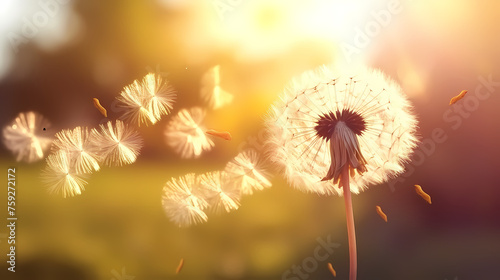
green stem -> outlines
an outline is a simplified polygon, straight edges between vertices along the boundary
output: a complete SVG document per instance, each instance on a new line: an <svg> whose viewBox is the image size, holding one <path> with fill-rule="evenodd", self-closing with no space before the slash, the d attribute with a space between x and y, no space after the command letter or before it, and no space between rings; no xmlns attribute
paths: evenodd
<svg viewBox="0 0 500 280"><path fill-rule="evenodd" d="M342 171L341 180L342 180L343 192L345 203L346 215L348 238L349 249L350 265L350 280L356 280L357 276L357 259L356 244L355 227L353 213L351 194L349 182L349 167L344 167Z"/></svg>

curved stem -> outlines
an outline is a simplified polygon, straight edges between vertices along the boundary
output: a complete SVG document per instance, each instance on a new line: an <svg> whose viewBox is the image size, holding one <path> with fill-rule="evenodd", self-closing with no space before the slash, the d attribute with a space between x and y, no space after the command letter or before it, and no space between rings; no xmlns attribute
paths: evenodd
<svg viewBox="0 0 500 280"><path fill-rule="evenodd" d="M345 203L346 215L348 238L349 249L350 265L350 280L356 280L357 276L357 259L356 244L355 227L353 213L351 194L349 182L349 167L344 167L342 171L341 178L341 184L343 188L343 192Z"/></svg>

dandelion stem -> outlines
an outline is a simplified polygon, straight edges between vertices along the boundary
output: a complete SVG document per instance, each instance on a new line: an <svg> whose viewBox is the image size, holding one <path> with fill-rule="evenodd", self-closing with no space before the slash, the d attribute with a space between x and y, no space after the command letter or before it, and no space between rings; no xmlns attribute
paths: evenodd
<svg viewBox="0 0 500 280"><path fill-rule="evenodd" d="M351 194L349 183L349 170L348 166L345 166L342 171L341 178L342 181L341 184L343 187L343 192L345 203L346 215L348 238L349 249L350 265L350 280L356 280L357 276L357 259L356 246L355 227L353 213Z"/></svg>

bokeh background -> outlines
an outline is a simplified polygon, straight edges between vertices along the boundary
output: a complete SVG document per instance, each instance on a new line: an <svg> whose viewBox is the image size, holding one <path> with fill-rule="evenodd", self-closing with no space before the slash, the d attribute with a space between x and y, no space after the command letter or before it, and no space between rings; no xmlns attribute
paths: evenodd
<svg viewBox="0 0 500 280"><path fill-rule="evenodd" d="M0 0L0 127L6 126L20 112L34 110L47 117L52 123L51 133L77 126L94 127L105 121L91 103L93 97L99 98L113 120L117 115L113 101L123 87L151 71L166 75L179 94L173 113L182 108L205 105L199 96L201 76L212 66L221 64L221 86L236 97L229 106L207 112L206 127L230 131L234 137L230 142L215 138L216 148L195 160L181 160L164 144L162 132L170 116L164 117L157 125L139 128L146 142L136 163L122 168L106 168L94 174L82 195L65 199L48 194L39 179L44 160L31 164L19 163L2 145L0 165L5 180L0 195L2 224L7 224L7 167L15 167L17 176L16 273L7 272L7 228L0 225L0 279L307 279L333 279L325 264L331 262L337 272L337 279L348 279L348 248L343 199L302 193L290 188L278 173L273 178L273 187L243 199L241 208L229 214L210 215L208 223L180 229L166 218L161 205L161 189L168 179L188 173L220 169L245 147L258 148L262 142L262 118L290 78L308 69L327 63L360 63L379 68L398 81L413 103L419 122L418 134L422 142L407 170L397 181L375 186L353 198L358 245L358 279L390 279L401 280L442 279L479 280L500 279L498 268L500 257L500 180L498 175L500 152L500 3L494 0L475 2L462 0L360 1L315 0L311 1L217 0L196 1L166 0L130 1ZM338 243L338 248L312 272L284 277L286 271L314 256L314 251L320 244L318 238ZM420 184L432 197L433 204L429 205L414 193L413 184ZM465 89L469 96L454 106L448 106L449 99ZM383 222L374 210L379 204L389 217L389 223ZM174 273L181 257L186 262L179 276Z"/></svg>

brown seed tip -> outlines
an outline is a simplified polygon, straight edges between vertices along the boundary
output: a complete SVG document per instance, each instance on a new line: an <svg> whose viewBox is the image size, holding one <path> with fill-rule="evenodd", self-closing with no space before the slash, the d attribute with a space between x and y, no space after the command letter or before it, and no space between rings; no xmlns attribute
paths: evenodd
<svg viewBox="0 0 500 280"><path fill-rule="evenodd" d="M206 134L212 135L226 140L231 140L232 138L230 133L225 131L222 131L222 132L211 129L210 129L206 131Z"/></svg>
<svg viewBox="0 0 500 280"><path fill-rule="evenodd" d="M328 268L333 276L336 277L336 272L333 267L331 263L328 263Z"/></svg>
<svg viewBox="0 0 500 280"><path fill-rule="evenodd" d="M379 216L386 222L388 221L387 216L382 210L380 206L377 205L376 208L376 210Z"/></svg>
<svg viewBox="0 0 500 280"><path fill-rule="evenodd" d="M459 95L455 96L456 97L451 98L449 106L450 105L451 105L455 103L464 97L468 91L466 90L462 90Z"/></svg>
<svg viewBox="0 0 500 280"><path fill-rule="evenodd" d="M415 185L415 190L418 195L419 195L430 204L432 204L430 195L429 195L423 191L420 185Z"/></svg>
<svg viewBox="0 0 500 280"><path fill-rule="evenodd" d="M107 110L103 107L102 106L97 98L93 98L93 103L94 105L104 117L107 117Z"/></svg>
<svg viewBox="0 0 500 280"><path fill-rule="evenodd" d="M181 270L184 264L184 260L185 259L181 258L180 262L176 270L176 274L180 274L179 273Z"/></svg>

